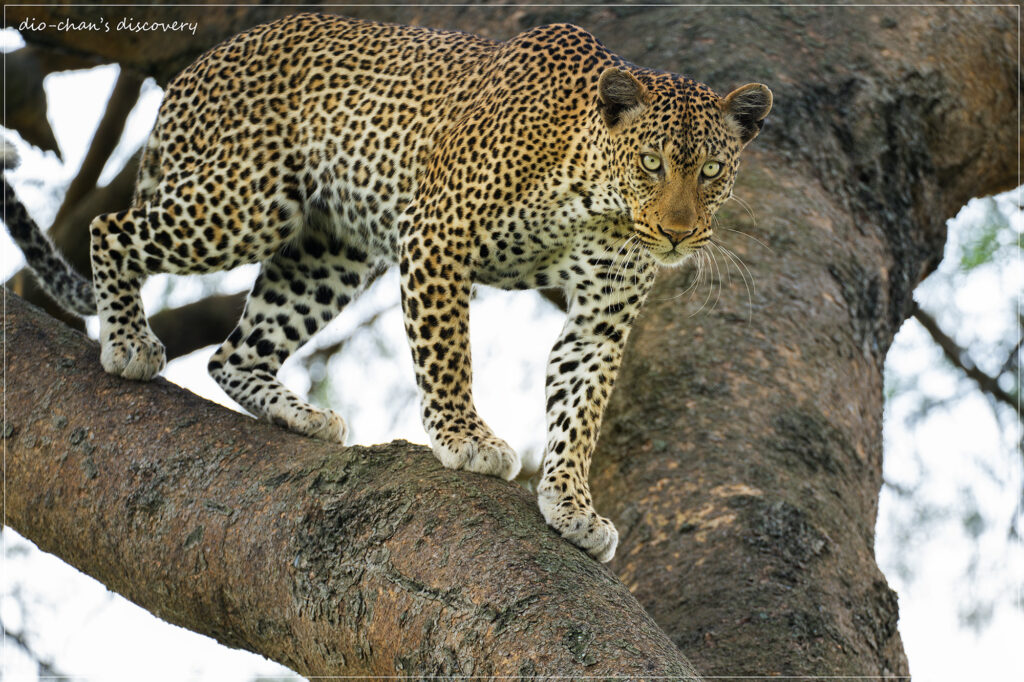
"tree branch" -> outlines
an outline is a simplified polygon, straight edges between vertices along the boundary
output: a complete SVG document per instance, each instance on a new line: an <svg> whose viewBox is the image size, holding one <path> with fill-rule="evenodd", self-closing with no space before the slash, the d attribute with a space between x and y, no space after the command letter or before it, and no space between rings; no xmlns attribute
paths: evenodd
<svg viewBox="0 0 1024 682"><path fill-rule="evenodd" d="M1024 345L1024 335L1021 335L1014 347L1007 355L1007 358L1002 365L998 374L999 375L1009 372L1017 373L1019 365L1019 359L1021 350ZM1024 329L1024 317L1018 315L1018 329Z"/></svg>
<svg viewBox="0 0 1024 682"><path fill-rule="evenodd" d="M101 372L94 343L8 293L3 324L9 350L3 377L6 387L6 522L25 536L166 620L274 659L304 675L513 675L693 677L691 666L612 574L546 527L532 499L520 488L497 479L442 469L426 448L405 443L347 448L303 438L208 403L166 382L131 383Z"/></svg>
<svg viewBox="0 0 1024 682"><path fill-rule="evenodd" d="M26 19L36 26L54 25L62 21L78 24L101 24L104 17L111 24L111 31L97 30L65 31L39 30L22 30L22 36L27 43L54 48L66 54L107 61L115 61L140 73L151 75L162 85L186 66L205 49L248 27L297 11L296 7L255 5L210 5L199 9L194 5L143 5L132 7L130 12L96 11L95 7L71 4L62 5L8 6L5 16L7 27L17 28ZM127 16L137 22L194 23L197 30L156 32L140 35L117 25L119 20Z"/></svg>
<svg viewBox="0 0 1024 682"><path fill-rule="evenodd" d="M36 664L38 677L42 679L55 680L66 680L70 678L56 669L51 661L45 659L34 650L23 631L15 632L8 630L4 624L0 621L0 633L4 639L9 639L23 651L25 655L34 660Z"/></svg>
<svg viewBox="0 0 1024 682"><path fill-rule="evenodd" d="M18 132L26 141L43 149L59 153L58 146L53 132L45 115L40 116L40 112L46 112L46 99L43 82L46 73L40 62L40 56L48 50L33 46L25 46L6 55L3 91L5 110L4 125Z"/></svg>
<svg viewBox="0 0 1024 682"><path fill-rule="evenodd" d="M65 228L64 217L90 192L95 189L102 171L121 138L127 118L138 100L143 79L129 70L123 68L118 77L81 166L68 188L54 222L55 230ZM87 230L88 224L73 227Z"/></svg>
<svg viewBox="0 0 1024 682"><path fill-rule="evenodd" d="M238 323L245 305L246 293L213 296L176 308L164 309L149 319L150 326L164 344L168 360L182 356L209 345L222 343Z"/></svg>
<svg viewBox="0 0 1024 682"><path fill-rule="evenodd" d="M925 329L936 343L941 348L946 359L962 371L965 375L976 383L979 389L1013 408L1019 416L1024 417L1024 412L1017 399L999 386L998 379L987 374L979 369L970 357L966 350L960 347L955 340L944 332L933 317L925 311L914 300L911 314Z"/></svg>

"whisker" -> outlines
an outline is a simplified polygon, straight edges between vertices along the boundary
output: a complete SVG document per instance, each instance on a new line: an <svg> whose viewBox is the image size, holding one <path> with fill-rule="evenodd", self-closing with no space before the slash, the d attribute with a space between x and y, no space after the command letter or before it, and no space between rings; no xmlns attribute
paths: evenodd
<svg viewBox="0 0 1024 682"><path fill-rule="evenodd" d="M763 241L743 231L731 228L723 227L722 229L742 235L752 240L768 250L773 253L776 253L770 246Z"/></svg>
<svg viewBox="0 0 1024 682"><path fill-rule="evenodd" d="M717 276L717 288L715 300L709 313L714 311L720 302L723 289L723 281L722 270L717 258L712 250L708 248L708 251L714 263Z"/></svg>
<svg viewBox="0 0 1024 682"><path fill-rule="evenodd" d="M754 224L756 225L757 219L749 204L749 203L732 193L731 193L727 200L733 200L737 202L746 212L750 217Z"/></svg>
<svg viewBox="0 0 1024 682"><path fill-rule="evenodd" d="M704 301L698 309L689 315L689 317L693 317L700 313L707 305L711 298L714 288L711 278L712 274L712 266L708 250L707 249L699 251L706 266L704 270L705 277L709 285L708 288L708 293Z"/></svg>
<svg viewBox="0 0 1024 682"><path fill-rule="evenodd" d="M731 258L733 262L737 264L739 270L745 281L749 278L750 285L754 292L756 292L756 287L754 275L735 251L727 247L720 243L716 243L717 247Z"/></svg>
<svg viewBox="0 0 1024 682"><path fill-rule="evenodd" d="M721 245L712 238L709 241L709 247L713 247L721 252ZM732 286L731 279L731 273L727 266L725 269L725 275L728 286Z"/></svg>
<svg viewBox="0 0 1024 682"><path fill-rule="evenodd" d="M699 252L696 258L695 258L696 270L694 277L691 283L687 288L684 293L694 293L698 290L705 275L705 256L703 252Z"/></svg>
<svg viewBox="0 0 1024 682"><path fill-rule="evenodd" d="M735 265L743 281L746 290L748 301L748 326L752 321L752 287L754 286L753 275L738 256L726 247L715 242L714 246L727 258L727 261ZM748 285L748 274L750 280Z"/></svg>
<svg viewBox="0 0 1024 682"><path fill-rule="evenodd" d="M696 290L700 283L703 272L703 266L704 250L700 250L695 255L695 257L688 262L693 264L696 271L693 278L688 286L681 292L675 295L662 298L654 298L649 300L661 302L674 300L684 296Z"/></svg>
<svg viewBox="0 0 1024 682"><path fill-rule="evenodd" d="M635 260L634 260L632 272L632 281L635 287L638 283L638 266ZM635 256L639 256L644 246L638 239L633 251Z"/></svg>
<svg viewBox="0 0 1024 682"><path fill-rule="evenodd" d="M634 250L630 243L634 241L636 234L634 233L621 245L615 257L617 258L621 255L619 262L613 273L613 283L622 284L624 277L624 272L631 254Z"/></svg>

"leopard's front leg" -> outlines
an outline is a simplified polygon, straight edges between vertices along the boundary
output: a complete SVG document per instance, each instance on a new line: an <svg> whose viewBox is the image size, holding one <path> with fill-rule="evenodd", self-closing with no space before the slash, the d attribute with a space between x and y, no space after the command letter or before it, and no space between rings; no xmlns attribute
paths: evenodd
<svg viewBox="0 0 1024 682"><path fill-rule="evenodd" d="M549 357L546 382L548 440L542 467L542 476L538 489L538 502L545 520L563 536L602 562L611 561L619 538L613 523L597 513L592 503L588 481L591 458L597 439L604 409L611 393L630 326L641 304L645 291L613 303L594 305L601 297L582 297L590 303L582 306L578 295L571 303L566 324Z"/></svg>
<svg viewBox="0 0 1024 682"><path fill-rule="evenodd" d="M444 466L496 476L510 480L520 472L520 457L502 439L498 438L478 415L472 396L472 372L469 338L469 307L471 284L467 264L459 255L459 243L446 242L427 226L422 226L414 235L406 230L402 239L400 259L402 300L407 336L411 347L424 427L430 439L434 453Z"/></svg>

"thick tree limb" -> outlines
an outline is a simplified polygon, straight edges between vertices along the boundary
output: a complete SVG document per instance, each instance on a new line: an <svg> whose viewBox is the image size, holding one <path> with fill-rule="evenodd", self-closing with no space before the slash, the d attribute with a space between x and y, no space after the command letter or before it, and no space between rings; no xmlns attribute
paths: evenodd
<svg viewBox="0 0 1024 682"><path fill-rule="evenodd" d="M897 630L897 600L875 563L873 543L882 466L882 371L886 350L910 310L912 289L941 259L947 220L971 197L999 192L1019 184L1016 17L1009 8L991 7L786 7L658 9L631 16L628 31L621 30L622 16L591 15L585 25L630 60L694 74L723 90L753 79L772 86L776 105L762 134L745 153L735 192L753 206L757 222L731 207L719 213L717 226L740 229L771 247L716 228L716 237L740 256L757 283L749 292L721 253L708 283L688 299L692 272L663 271L630 340L591 472L595 501L620 527L620 547L612 566L650 612L706 675L906 675L908 667Z"/></svg>
<svg viewBox="0 0 1024 682"><path fill-rule="evenodd" d="M908 675L908 668L897 626L897 598L874 561L873 538L881 471L882 354L872 337L884 308L876 298L880 279L864 265L884 253L876 241L855 239L852 224L825 193L786 174L772 172L779 160L769 152L750 150L735 192L756 202L762 221L757 227L735 211L720 213L721 220L771 244L772 252L741 238L727 241L757 277L750 301L734 267L731 280L716 272L697 294L686 296L693 273L663 272L630 340L617 387L610 402L591 476L596 505L619 523L621 548L612 564L618 575L706 675Z"/></svg>
<svg viewBox="0 0 1024 682"><path fill-rule="evenodd" d="M6 522L28 538L165 619L237 647L261 653L305 675L617 675L691 677L693 669L612 574L546 527L530 496L516 486L496 479L442 469L426 448L405 443L347 448L303 438L208 403L162 380L147 384L128 382L101 372L94 343L8 293L4 323L7 344L5 450Z"/></svg>

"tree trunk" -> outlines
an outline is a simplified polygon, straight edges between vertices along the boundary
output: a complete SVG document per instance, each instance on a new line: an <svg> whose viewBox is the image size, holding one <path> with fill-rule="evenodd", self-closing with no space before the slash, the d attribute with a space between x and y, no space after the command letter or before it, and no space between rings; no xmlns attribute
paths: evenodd
<svg viewBox="0 0 1024 682"><path fill-rule="evenodd" d="M131 383L105 374L97 362L97 345L6 291L4 330L10 350L2 379L6 385L5 458L6 522L34 542L162 618L230 645L260 653L304 675L519 676L650 675L695 680L693 668L612 573L547 528L531 496L514 484L489 477L441 468L427 448L399 441L388 445L348 448L304 438L209 403L165 381Z"/></svg>
<svg viewBox="0 0 1024 682"><path fill-rule="evenodd" d="M722 92L752 80L771 86L777 102L763 133L746 152L735 193L750 205L757 221L733 204L719 215L717 239L743 259L755 282L749 291L722 252L697 293L688 295L692 270L664 271L633 334L591 473L596 505L617 522L622 541L613 568L656 621L706 675L906 675L908 669L896 626L896 600L874 563L873 534L881 476L882 365L893 336L910 311L912 289L940 260L947 219L969 198L1015 187L1019 144L1016 20L1009 7L361 7L346 14L479 32L499 39L552 20L579 23L633 62L693 76ZM470 631L500 639L469 605L497 598L505 610L528 594L547 619L529 620L557 646L627 636L627 631L577 630L552 606L559 591L545 591L551 564L519 553L520 542L555 549L550 532L515 521L506 527L524 535L514 542L475 545L501 531L500 513L528 503L502 484L441 471L421 449L404 465L394 449L380 449L371 468L364 448L327 456L325 446L286 437L264 425L230 432L228 416L198 403L189 408L203 419L186 427L214 435L188 449L172 446L163 462L127 467L141 492L116 507L90 499L90 483L63 484L62 475L106 471L52 435L37 435L35 458L66 456L50 485L77 492L73 509L34 507L84 526L109 523L110 509L124 510L155 557L163 541L182 558L127 562L115 584L132 595L150 597L173 617L196 601L205 605L195 619L230 643L281 641L268 654L292 666L305 657L287 649L295 635L326 631L292 624L282 606L254 630L239 620L250 606L240 595L253 583L291 576L293 605L321 589L319 603L348 603L343 611L305 610L295 618L351 618L370 611L393 625L396 611L380 603L420 603L445 612L428 633L402 626L401 633L444 649L458 608L468 608ZM261 560L279 551L306 561L298 572L281 565L238 574L229 588L185 581L180 572L206 576L185 553L210 536L219 562L254 559L235 527L247 502L270 531ZM160 43L164 53L88 43L89 35L44 33L38 40L125 62L159 77L223 29L229 10L173 8L207 23L195 40ZM393 631L343 621L342 630L362 633L340 648L352 670L369 670L357 650L401 673L391 650ZM165 502L184 481L199 483L215 462L240 460L229 475L252 486L221 514L218 487L192 489L193 501ZM76 428L98 429L118 439L135 401L151 389L95 377L115 398L105 423L81 411ZM448 564L435 573L423 569L409 582L391 580L389 570L418 571L403 552L427 524L436 524L423 555ZM336 481L345 470L370 492L330 497L293 481ZM572 606L589 619L622 595L612 583ZM494 550L475 575L452 573L468 554L464 543ZM364 515L379 508L389 510L385 522L389 554L379 555L369 549L380 534ZM298 454L283 470L250 454L285 443ZM89 13L86 7L8 8L8 24L17 26L18 12ZM51 545L88 570L110 558ZM571 582L605 574L591 564L575 563L561 574ZM150 417L167 428L154 435L173 443L175 418ZM480 537L462 532L486 509ZM336 581L328 589L307 573L307 565ZM353 578L339 551L361 556ZM173 591L148 593L160 580L175 581ZM522 581L503 602L506 575ZM635 645L654 661L663 645ZM289 539L268 518L301 530ZM76 376L95 362L57 367ZM466 672L469 649L450 656ZM249 444L243 448L223 444L228 433ZM66 392L44 386L51 405ZM450 497L465 486L481 497ZM555 674L538 656L536 671ZM461 584L459 599L440 597ZM279 506L284 489L295 507Z"/></svg>
<svg viewBox="0 0 1024 682"><path fill-rule="evenodd" d="M1012 36L1014 17L1008 8L786 8L723 11L656 10L644 15L649 26L661 26L637 60L697 74L725 90L745 79L763 79L775 90L776 106L762 135L748 151L735 193L753 208L757 221L734 204L717 221L751 236L721 230L717 238L742 258L754 281L749 292L722 252L706 286L688 297L693 272L664 271L633 334L591 473L596 504L618 522L622 541L613 568L704 675L905 675L909 672L896 626L898 602L875 564L873 540L882 465L883 362L894 335L909 312L913 287L940 261L947 220L971 197L1009 189L1017 184L1017 54Z"/></svg>

